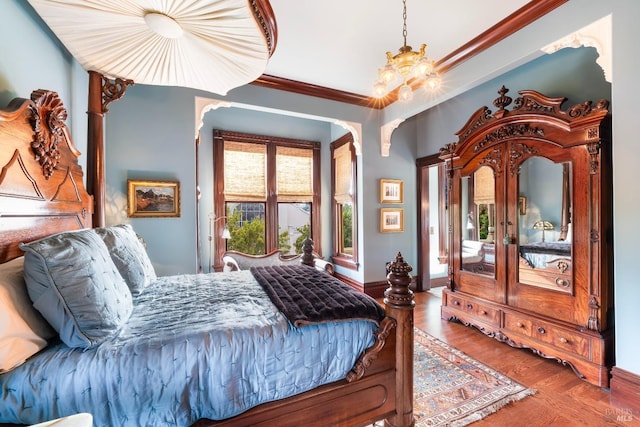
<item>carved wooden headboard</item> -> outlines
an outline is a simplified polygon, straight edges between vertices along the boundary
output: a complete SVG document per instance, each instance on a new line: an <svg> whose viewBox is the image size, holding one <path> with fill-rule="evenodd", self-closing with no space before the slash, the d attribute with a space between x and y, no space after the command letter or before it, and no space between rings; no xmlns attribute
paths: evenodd
<svg viewBox="0 0 640 427"><path fill-rule="evenodd" d="M0 111L0 263L23 255L18 246L20 242L28 242L56 232L92 227L93 198L88 194L83 182L83 173L77 159L80 154L71 140L65 123L67 112L57 92L36 89L31 95L31 100L16 98L4 109Z"/></svg>

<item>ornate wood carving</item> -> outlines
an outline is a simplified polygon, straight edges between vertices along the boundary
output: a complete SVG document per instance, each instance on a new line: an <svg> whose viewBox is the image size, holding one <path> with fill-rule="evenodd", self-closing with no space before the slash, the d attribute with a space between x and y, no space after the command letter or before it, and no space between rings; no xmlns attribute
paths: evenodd
<svg viewBox="0 0 640 427"><path fill-rule="evenodd" d="M252 12L257 23L262 30L266 42L270 58L275 51L277 44L277 27L275 17L275 15L269 2L264 0L250 0L249 2Z"/></svg>
<svg viewBox="0 0 640 427"><path fill-rule="evenodd" d="M67 111L63 105L57 93L43 90L37 90L31 93L31 100L34 102L29 106L32 113L30 118L31 124L34 130L34 138L31 145L35 158L41 165L43 174L49 180L58 164L60 157L58 146L64 137L64 123L67 118Z"/></svg>
<svg viewBox="0 0 640 427"><path fill-rule="evenodd" d="M538 154L538 150L530 145L523 143L517 142L511 144L510 148L509 157L509 169L512 176L514 176L518 171L518 166L517 166L522 159L524 157Z"/></svg>
<svg viewBox="0 0 640 427"><path fill-rule="evenodd" d="M102 84L102 112L107 114L108 110L107 105L114 101L118 100L125 94L127 86L134 85L133 80L117 78L114 81L105 76L101 74Z"/></svg>
<svg viewBox="0 0 640 427"><path fill-rule="evenodd" d="M378 329L375 333L376 337L376 341L371 347L367 348L363 354L359 358L350 372L348 373L346 378L347 382L352 382L358 380L363 377L367 368L377 359L380 352L384 347L387 339L390 333L396 326L396 320L385 316Z"/></svg>
<svg viewBox="0 0 640 427"><path fill-rule="evenodd" d="M580 103L565 111L561 108L566 98L552 98L532 90L522 90L513 102L511 112L506 108L512 103L503 86L493 104L499 109L493 115L485 106L476 111L458 133L459 140L440 151L441 157L453 171L451 199L452 212L450 220L451 231L448 288L443 293L442 318L462 318L463 322L486 329L485 333L514 345L515 338L505 341L512 331L517 338L517 345L536 349L535 353L569 366L582 378L601 387L608 387L608 371L613 363L613 293L611 242L604 237L610 235L612 226L610 183L611 178L610 127L606 101ZM561 217L561 236L566 238L568 230L565 224L572 222L571 256L547 258L546 265L534 267L519 254L518 241L505 230L505 237L495 241L495 275L479 275L461 267L461 246L467 229L460 211L461 206L473 204L472 194L461 190L465 181L481 166L488 165L494 169L497 221L506 227L519 222L517 205L520 195L520 168L524 161L534 156L540 156L562 165L563 179ZM490 319L467 307L488 306L496 315ZM569 172L576 191L571 191L566 178ZM571 212L567 208L567 198L571 201Z"/></svg>
<svg viewBox="0 0 640 427"><path fill-rule="evenodd" d="M497 147L486 154L484 158L480 162L481 165L486 165L492 167L496 176L500 176L502 173L502 164L501 159L503 155L502 151L502 147Z"/></svg>

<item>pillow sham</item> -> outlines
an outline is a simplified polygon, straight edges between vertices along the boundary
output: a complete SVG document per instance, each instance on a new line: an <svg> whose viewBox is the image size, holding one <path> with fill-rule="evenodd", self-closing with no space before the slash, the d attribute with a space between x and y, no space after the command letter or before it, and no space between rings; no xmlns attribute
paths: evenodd
<svg viewBox="0 0 640 427"><path fill-rule="evenodd" d="M32 305L23 276L23 269L24 257L20 257L0 265L0 305L1 309L0 314L0 373L6 372L20 365L47 345L47 340L54 337L56 333L43 317Z"/></svg>
<svg viewBox="0 0 640 427"><path fill-rule="evenodd" d="M157 278L155 271L144 246L130 224L122 224L103 228L96 228L95 231L104 241L109 251L111 257L120 274L124 279L133 295L137 295L141 294L145 287Z"/></svg>
<svg viewBox="0 0 640 427"><path fill-rule="evenodd" d="M25 244L21 244L20 248L25 251L24 274L27 290L34 306L60 335L60 339L70 347L89 348L99 344L116 333L128 319L132 311L132 297L128 287L113 262L103 241L92 228L76 231L64 232Z"/></svg>

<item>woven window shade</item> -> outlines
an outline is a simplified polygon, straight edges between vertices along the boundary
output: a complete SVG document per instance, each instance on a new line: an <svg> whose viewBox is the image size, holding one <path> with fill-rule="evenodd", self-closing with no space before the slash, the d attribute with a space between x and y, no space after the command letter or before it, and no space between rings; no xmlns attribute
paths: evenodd
<svg viewBox="0 0 640 427"><path fill-rule="evenodd" d="M266 146L261 144L246 143L229 141L224 141L224 192L226 200L266 201Z"/></svg>
<svg viewBox="0 0 640 427"><path fill-rule="evenodd" d="M345 203L352 202L352 165L350 145L348 143L340 146L334 150L335 176L335 192L334 197L337 203Z"/></svg>
<svg viewBox="0 0 640 427"><path fill-rule="evenodd" d="M495 203L495 188L493 170L487 166L483 166L476 171L474 180L475 184L474 193L474 202L476 205L481 204L490 204Z"/></svg>
<svg viewBox="0 0 640 427"><path fill-rule="evenodd" d="M309 149L278 146L276 150L276 166L277 188L278 201L283 202L312 201L313 193L313 180L312 176L313 168L313 151Z"/></svg>

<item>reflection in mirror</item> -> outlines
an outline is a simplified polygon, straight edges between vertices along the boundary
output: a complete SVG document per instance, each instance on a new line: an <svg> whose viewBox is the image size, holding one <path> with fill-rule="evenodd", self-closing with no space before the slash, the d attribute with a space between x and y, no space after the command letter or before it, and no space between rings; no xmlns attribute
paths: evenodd
<svg viewBox="0 0 640 427"><path fill-rule="evenodd" d="M571 292L572 287L571 224L571 170L569 163L556 163L543 157L532 157L523 162L520 168L518 187L519 202L526 208L519 209L518 229L519 257L519 281L526 284L543 287L563 292Z"/></svg>
<svg viewBox="0 0 640 427"><path fill-rule="evenodd" d="M461 254L461 269L467 271L490 276L495 275L495 252L494 248L495 228L495 179L493 169L487 166L482 166L469 177L464 177L461 181L461 216L462 231Z"/></svg>

